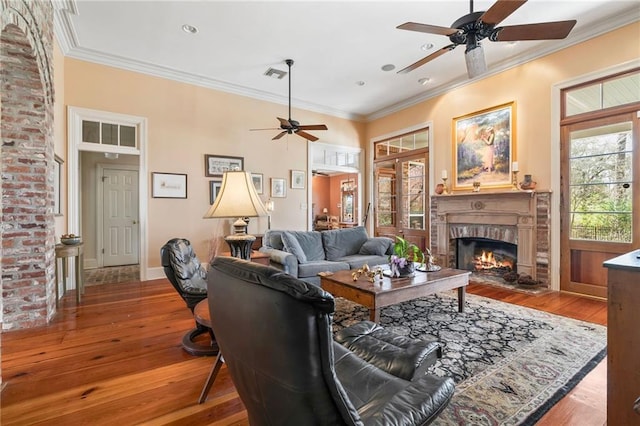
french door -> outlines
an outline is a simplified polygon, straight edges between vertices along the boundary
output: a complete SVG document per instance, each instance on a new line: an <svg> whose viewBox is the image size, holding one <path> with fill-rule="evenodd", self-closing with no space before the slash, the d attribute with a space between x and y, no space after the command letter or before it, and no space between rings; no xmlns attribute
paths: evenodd
<svg viewBox="0 0 640 426"><path fill-rule="evenodd" d="M638 180L640 165L638 150L638 113L634 111L569 124L562 127L561 198L561 290L605 298L607 294L607 271L602 265L604 261L640 247L640 186Z"/></svg>
<svg viewBox="0 0 640 426"><path fill-rule="evenodd" d="M398 236L402 237L424 250L428 247L429 224L428 193L428 150L421 149L413 151L409 154L377 161L374 164L375 194L375 236L387 236L394 239Z"/></svg>

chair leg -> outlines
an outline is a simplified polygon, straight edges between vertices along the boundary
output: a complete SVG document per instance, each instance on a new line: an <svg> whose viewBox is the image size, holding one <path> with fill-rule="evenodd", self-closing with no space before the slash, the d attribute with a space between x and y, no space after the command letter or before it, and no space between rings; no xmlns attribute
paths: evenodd
<svg viewBox="0 0 640 426"><path fill-rule="evenodd" d="M203 388L200 395L198 402L200 404L204 403L210 390L221 367L224 361L220 352L218 352L213 366L210 372Z"/></svg>
<svg viewBox="0 0 640 426"><path fill-rule="evenodd" d="M196 323L196 328L191 330L183 336L182 343L183 349L192 355L199 356L212 356L218 354L218 346L215 340L215 337L211 329L200 324ZM209 344L204 344L193 341L195 338L204 333L208 333L211 339Z"/></svg>

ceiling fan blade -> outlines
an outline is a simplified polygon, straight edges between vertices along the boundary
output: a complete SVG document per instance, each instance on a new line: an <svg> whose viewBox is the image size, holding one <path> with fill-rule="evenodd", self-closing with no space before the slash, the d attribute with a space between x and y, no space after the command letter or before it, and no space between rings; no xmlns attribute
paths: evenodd
<svg viewBox="0 0 640 426"><path fill-rule="evenodd" d="M498 0L478 19L486 24L495 26L501 22L523 5L528 0Z"/></svg>
<svg viewBox="0 0 640 426"><path fill-rule="evenodd" d="M271 130L282 130L279 128L257 128L255 129L249 129L249 131L254 131Z"/></svg>
<svg viewBox="0 0 640 426"><path fill-rule="evenodd" d="M293 127L289 120L287 120L283 118L277 117L281 124L281 128L286 129L288 129Z"/></svg>
<svg viewBox="0 0 640 426"><path fill-rule="evenodd" d="M490 38L495 41L510 41L533 40L541 40L562 39L566 38L577 22L576 20L562 21L508 26L498 29L497 36Z"/></svg>
<svg viewBox="0 0 640 426"><path fill-rule="evenodd" d="M287 131L284 131L280 133L279 134L272 138L272 140L277 140L281 138L286 134L287 134Z"/></svg>
<svg viewBox="0 0 640 426"><path fill-rule="evenodd" d="M398 29L420 32L425 33L442 35L449 36L459 31L458 29L418 23L411 22L407 22L396 27Z"/></svg>
<svg viewBox="0 0 640 426"><path fill-rule="evenodd" d="M441 49L405 68L397 72L399 74L404 74L409 72L425 64L449 51L454 49L458 45L453 44L446 46Z"/></svg>
<svg viewBox="0 0 640 426"><path fill-rule="evenodd" d="M323 124L318 124L314 125L300 125L299 124L298 129L303 130L328 130L327 126Z"/></svg>
<svg viewBox="0 0 640 426"><path fill-rule="evenodd" d="M308 140L313 142L318 140L318 138L312 135L301 130L297 130L299 131L296 131L296 134Z"/></svg>

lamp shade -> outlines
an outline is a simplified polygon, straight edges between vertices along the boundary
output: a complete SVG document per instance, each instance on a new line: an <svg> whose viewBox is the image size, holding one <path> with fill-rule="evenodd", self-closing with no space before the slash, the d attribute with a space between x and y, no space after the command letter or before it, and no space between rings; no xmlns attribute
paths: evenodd
<svg viewBox="0 0 640 426"><path fill-rule="evenodd" d="M220 191L217 196L215 201L204 215L204 218L228 218L249 217L268 216L268 212L261 201L256 192L250 172L238 171L230 171L224 173Z"/></svg>

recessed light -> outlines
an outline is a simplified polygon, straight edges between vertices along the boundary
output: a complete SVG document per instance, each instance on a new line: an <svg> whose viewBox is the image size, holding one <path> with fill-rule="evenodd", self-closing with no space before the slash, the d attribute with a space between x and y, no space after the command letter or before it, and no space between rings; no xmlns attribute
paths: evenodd
<svg viewBox="0 0 640 426"><path fill-rule="evenodd" d="M363 81L358 81L357 80L356 85L360 86L364 86L365 84L365 82Z"/></svg>
<svg viewBox="0 0 640 426"><path fill-rule="evenodd" d="M386 64L381 67L381 69L384 71L391 71L395 69L395 65L391 64Z"/></svg>
<svg viewBox="0 0 640 426"><path fill-rule="evenodd" d="M191 34L195 34L199 31L198 30L195 26L187 25L189 24L185 24L182 26L182 30L187 33Z"/></svg>
<svg viewBox="0 0 640 426"><path fill-rule="evenodd" d="M431 82L431 78L422 78L418 80L418 83L422 85L426 85Z"/></svg>
<svg viewBox="0 0 640 426"><path fill-rule="evenodd" d="M426 51L433 49L434 45L433 43L425 43L427 44L423 44L420 48L421 50Z"/></svg>

